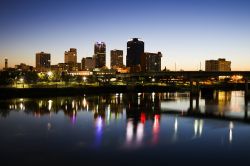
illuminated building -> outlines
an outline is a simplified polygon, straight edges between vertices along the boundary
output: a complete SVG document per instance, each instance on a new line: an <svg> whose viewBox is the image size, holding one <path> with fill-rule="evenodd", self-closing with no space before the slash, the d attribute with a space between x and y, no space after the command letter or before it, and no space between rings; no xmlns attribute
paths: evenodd
<svg viewBox="0 0 250 166"><path fill-rule="evenodd" d="M106 44L103 42L96 42L94 46L94 51L95 67L97 68L101 68L106 66Z"/></svg>
<svg viewBox="0 0 250 166"><path fill-rule="evenodd" d="M219 59L217 60L209 60L205 61L205 70L208 71L231 71L231 61L226 61L226 59Z"/></svg>
<svg viewBox="0 0 250 166"><path fill-rule="evenodd" d="M51 65L51 70L56 71L77 71L81 70L81 63L59 63L56 65Z"/></svg>
<svg viewBox="0 0 250 166"><path fill-rule="evenodd" d="M93 70L95 67L95 59L92 57L85 57L87 58L82 58L82 62L81 60L82 66L82 70Z"/></svg>
<svg viewBox="0 0 250 166"><path fill-rule="evenodd" d="M141 63L141 57L144 52L144 42L138 39L138 38L134 38L127 42L127 49L126 66L129 67L130 67L130 72L139 72L141 71L140 67Z"/></svg>
<svg viewBox="0 0 250 166"><path fill-rule="evenodd" d="M65 54L64 59L65 57L65 63L71 64L70 63L76 64L77 62L77 49L73 48L69 48L71 49L69 51L65 51L64 56Z"/></svg>
<svg viewBox="0 0 250 166"><path fill-rule="evenodd" d="M36 69L39 71L46 71L50 69L51 61L51 55L49 53L39 52L41 53L36 53Z"/></svg>
<svg viewBox="0 0 250 166"><path fill-rule="evenodd" d="M146 72L157 72L161 71L161 59L162 55L161 52L155 53L150 53L146 52L142 54L141 59L141 71Z"/></svg>
<svg viewBox="0 0 250 166"><path fill-rule="evenodd" d="M93 75L93 72L87 71L72 71L68 73L69 75L76 76L88 76Z"/></svg>
<svg viewBox="0 0 250 166"><path fill-rule="evenodd" d="M114 69L119 73L129 73L129 68L127 67L122 67L120 68L121 67Z"/></svg>
<svg viewBox="0 0 250 166"><path fill-rule="evenodd" d="M71 49L69 51L65 51L64 56L65 63L61 63L57 65L61 66L58 68L62 68L64 70L73 71L77 71L81 70L81 63L77 63L77 49L73 48L69 48Z"/></svg>
<svg viewBox="0 0 250 166"><path fill-rule="evenodd" d="M111 65L110 63L111 68L115 69L116 68L123 67L123 51L121 50L111 50L110 54L111 56Z"/></svg>

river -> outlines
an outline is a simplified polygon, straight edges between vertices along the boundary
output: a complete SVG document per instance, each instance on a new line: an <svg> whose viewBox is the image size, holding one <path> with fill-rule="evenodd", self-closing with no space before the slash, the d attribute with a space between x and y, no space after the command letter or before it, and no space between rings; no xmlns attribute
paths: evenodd
<svg viewBox="0 0 250 166"><path fill-rule="evenodd" d="M31 98L0 99L0 158L2 163L28 165L50 165L54 164L69 165L164 165L188 164L197 165L212 165L222 163L229 165L235 165L250 164L250 124L248 119L249 102L244 97L244 91L214 91L207 94L201 94L196 97L190 96L188 92L165 93L128 93L85 95L73 97Z"/></svg>

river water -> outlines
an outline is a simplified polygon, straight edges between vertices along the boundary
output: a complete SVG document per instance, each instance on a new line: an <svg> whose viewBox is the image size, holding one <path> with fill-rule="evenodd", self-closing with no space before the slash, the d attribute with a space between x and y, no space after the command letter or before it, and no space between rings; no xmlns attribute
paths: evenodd
<svg viewBox="0 0 250 166"><path fill-rule="evenodd" d="M75 97L29 98L0 99L0 161L6 165L18 164L25 165L50 165L54 164L67 165L167 165L185 164L200 165L216 165L220 163L228 165L250 165L250 124L248 120L249 101L245 100L243 91L215 91L195 97L191 97L188 92L164 93L128 93L89 95L84 95Z"/></svg>

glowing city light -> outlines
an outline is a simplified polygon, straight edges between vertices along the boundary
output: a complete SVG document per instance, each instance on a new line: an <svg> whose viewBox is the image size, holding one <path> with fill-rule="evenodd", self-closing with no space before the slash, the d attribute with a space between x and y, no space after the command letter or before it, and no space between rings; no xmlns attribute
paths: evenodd
<svg viewBox="0 0 250 166"><path fill-rule="evenodd" d="M50 77L54 74L50 71L46 73L48 74L47 75Z"/></svg>

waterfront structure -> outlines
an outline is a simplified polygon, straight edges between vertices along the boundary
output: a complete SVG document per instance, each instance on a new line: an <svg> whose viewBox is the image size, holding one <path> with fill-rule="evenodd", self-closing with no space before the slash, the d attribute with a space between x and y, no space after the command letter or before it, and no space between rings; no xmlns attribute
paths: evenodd
<svg viewBox="0 0 250 166"><path fill-rule="evenodd" d="M123 52L122 50L118 50L114 49L116 50L111 50L110 53L111 56L110 65L111 68L114 69L123 67Z"/></svg>
<svg viewBox="0 0 250 166"><path fill-rule="evenodd" d="M95 59L92 57L85 57L87 58L82 58L81 64L82 66L82 70L93 70L95 67Z"/></svg>
<svg viewBox="0 0 250 166"><path fill-rule="evenodd" d="M141 70L141 57L144 52L144 42L140 40L137 38L133 38L127 42L127 51L126 62L126 66L130 68L130 72L140 72Z"/></svg>
<svg viewBox="0 0 250 166"><path fill-rule="evenodd" d="M50 69L51 61L51 55L49 53L39 52L41 53L36 53L36 69L39 71L46 71Z"/></svg>
<svg viewBox="0 0 250 166"><path fill-rule="evenodd" d="M94 46L94 51L95 67L97 68L101 68L106 66L106 44L103 42L96 42Z"/></svg>
<svg viewBox="0 0 250 166"><path fill-rule="evenodd" d="M152 53L146 52L142 54L141 59L141 71L146 72L157 72L161 71L161 61L162 53L160 52L156 53Z"/></svg>
<svg viewBox="0 0 250 166"><path fill-rule="evenodd" d="M223 59L221 58L217 60L209 60L205 61L205 71L231 71L231 61L225 61L227 60L223 58Z"/></svg>
<svg viewBox="0 0 250 166"><path fill-rule="evenodd" d="M112 69L104 68L99 69L101 68L97 68L93 70L93 75L104 77L103 76L113 75L114 77L116 74L116 70Z"/></svg>
<svg viewBox="0 0 250 166"><path fill-rule="evenodd" d="M119 67L114 69L118 72L116 73L121 73L126 74L124 73L129 73L129 68L124 66L125 67Z"/></svg>
<svg viewBox="0 0 250 166"><path fill-rule="evenodd" d="M89 71L72 71L68 73L69 75L76 76L88 76L93 75L93 72Z"/></svg>
<svg viewBox="0 0 250 166"><path fill-rule="evenodd" d="M77 49L73 48L69 48L71 49L69 51L65 51L64 56L64 62L70 64L70 63L75 64L77 63Z"/></svg>

